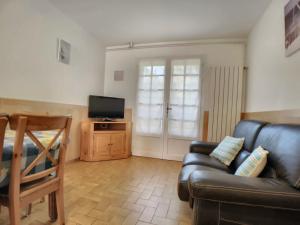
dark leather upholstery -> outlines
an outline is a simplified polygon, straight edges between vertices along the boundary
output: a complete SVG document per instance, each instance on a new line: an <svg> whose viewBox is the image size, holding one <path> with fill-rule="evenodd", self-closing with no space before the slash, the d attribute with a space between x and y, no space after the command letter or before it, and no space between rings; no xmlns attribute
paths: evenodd
<svg viewBox="0 0 300 225"><path fill-rule="evenodd" d="M190 146L190 152L193 153L199 153L208 155L217 147L218 143L213 143L198 141L192 141L191 145Z"/></svg>
<svg viewBox="0 0 300 225"><path fill-rule="evenodd" d="M269 151L268 160L269 165L274 169L278 178L281 178L288 182L291 185L295 187L300 188L300 125L279 125L273 124L267 126L263 128L258 137L255 144L255 147L261 146Z"/></svg>
<svg viewBox="0 0 300 225"><path fill-rule="evenodd" d="M242 149L238 154L232 163L231 163L230 168L233 172L234 171L248 158L248 156L252 153L244 149Z"/></svg>
<svg viewBox="0 0 300 225"><path fill-rule="evenodd" d="M243 148L235 159L230 166L230 171L235 171L249 155L252 150L253 146L258 134L263 126L267 123L258 121L250 120L245 120L239 122L235 128L233 136L236 137L245 137L245 140ZM207 158L203 158L202 159L203 155L208 155L217 147L218 143L212 143L197 141L193 141L190 146L190 153L186 154L183 161L183 166L188 165L200 165L211 166L215 168L220 168L224 170L228 170L222 163L216 162L216 163L211 160L207 160ZM192 153L201 153L201 156L196 156Z"/></svg>
<svg viewBox="0 0 300 225"><path fill-rule="evenodd" d="M193 171L189 178L189 189L192 198L202 199L232 203L246 204L269 207L278 207L296 210L300 210L300 192L283 181L278 179L260 178L252 178L235 176L230 174L219 173L208 171Z"/></svg>
<svg viewBox="0 0 300 225"><path fill-rule="evenodd" d="M186 154L183 160L183 166L192 165L198 165L207 166L225 171L230 172L230 170L227 166L216 159L211 157L208 155L201 154L197 153L188 153L190 154Z"/></svg>
<svg viewBox="0 0 300 225"><path fill-rule="evenodd" d="M300 212L295 210L287 210L280 208L272 208L256 206L248 205L236 204L232 204L224 202L204 200L200 199L195 199L194 203L193 216L193 224L202 225L298 225L300 220Z"/></svg>
<svg viewBox="0 0 300 225"><path fill-rule="evenodd" d="M203 171L213 171L217 173L225 173L225 171L220 170L213 168L208 167L199 165L189 165L184 167L183 167L180 173L178 180L178 192L179 198L183 201L189 201L190 193L189 195L188 184L188 180L191 173L198 170Z"/></svg>
<svg viewBox="0 0 300 225"><path fill-rule="evenodd" d="M245 137L245 143L241 151L238 156L230 166L228 170L223 170L210 163L208 152L203 150L203 154L199 153L190 153L185 156L183 167L179 176L178 193L181 199L186 201L190 199L191 206L193 206L193 225L228 225L232 224L263 225L293 225L300 224L300 132L300 125L291 125L267 124L257 121L241 121L237 126L234 132L235 137ZM235 176L229 172L234 171L248 156L257 146L261 146L269 151L267 166L258 178L251 178ZM193 162L203 165L186 165Z"/></svg>
<svg viewBox="0 0 300 225"><path fill-rule="evenodd" d="M265 122L250 120L242 120L237 124L233 133L233 137L242 138L244 137L245 139L243 149L244 149L251 152L255 143L255 141L258 135L261 130L266 124Z"/></svg>

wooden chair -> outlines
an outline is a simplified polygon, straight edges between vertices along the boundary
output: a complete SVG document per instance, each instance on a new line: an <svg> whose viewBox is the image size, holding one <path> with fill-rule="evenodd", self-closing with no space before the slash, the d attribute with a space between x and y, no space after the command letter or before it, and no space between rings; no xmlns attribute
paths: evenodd
<svg viewBox="0 0 300 225"><path fill-rule="evenodd" d="M2 164L1 164L2 162L3 148L5 133L6 128L8 121L8 116L5 114L0 114L0 174L2 169ZM1 203L0 205L0 213L1 211Z"/></svg>
<svg viewBox="0 0 300 225"><path fill-rule="evenodd" d="M8 116L5 114L0 114L0 162L2 161L2 157L3 149L4 140L5 132L8 121ZM0 168L1 170L1 165Z"/></svg>
<svg viewBox="0 0 300 225"><path fill-rule="evenodd" d="M56 202L55 206L56 206L58 218L58 224L61 225L65 224L64 211L63 188L64 167L67 144L69 136L70 129L72 118L65 116L40 116L16 114L9 117L9 121L11 129L16 131L16 136L14 146L14 150L11 167L11 175L8 194L6 198L2 199L0 197L0 204L1 204L9 208L9 212L11 225L20 225L20 216L21 208L26 207L34 201L48 195L50 203L50 198L55 192ZM22 157L24 136L26 134L36 145L41 150L31 164L21 171L21 161ZM58 132L50 142L48 146L44 147L43 145L34 134L34 131L48 131L50 130L58 130ZM45 160L46 156L52 163L52 167L43 171L31 175L30 172L41 160ZM62 136L60 143L58 160L54 159L49 152L51 148L56 142L61 134ZM56 212L50 212L55 209L49 207L49 214L50 215L56 214Z"/></svg>

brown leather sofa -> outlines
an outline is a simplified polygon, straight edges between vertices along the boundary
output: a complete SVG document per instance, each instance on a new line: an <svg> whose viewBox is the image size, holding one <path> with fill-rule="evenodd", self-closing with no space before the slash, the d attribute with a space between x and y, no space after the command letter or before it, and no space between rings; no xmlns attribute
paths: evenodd
<svg viewBox="0 0 300 225"><path fill-rule="evenodd" d="M239 137L245 137L245 142L243 148L239 154L229 167L210 157L209 153L218 145L213 143L193 142L190 147L190 152L185 157L183 161L183 166L179 175L178 184L178 194L180 199L184 201L190 201L190 204L193 208L193 225L234 225L238 224L251 225L295 225L300 224L300 125L267 124L259 121L249 121L244 120L237 125L232 136ZM241 177L233 175L235 171L244 160L248 157L252 150L259 146L261 146L269 151L268 159L268 163L265 169L258 178L253 178Z"/></svg>

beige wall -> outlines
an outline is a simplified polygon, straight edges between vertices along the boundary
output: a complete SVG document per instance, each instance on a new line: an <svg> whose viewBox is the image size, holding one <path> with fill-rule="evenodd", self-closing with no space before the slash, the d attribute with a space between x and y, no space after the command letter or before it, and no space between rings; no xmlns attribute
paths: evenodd
<svg viewBox="0 0 300 225"><path fill-rule="evenodd" d="M70 134L70 142L68 147L67 156L67 161L78 159L80 155L80 130L81 122L88 119L88 107L86 106L75 105L44 102L38 101L34 101L18 99L9 99L0 97L0 113L5 113L9 114L18 113L34 114L43 115L72 115L72 122ZM131 109L125 109L125 120L131 121L132 117L131 113Z"/></svg>
<svg viewBox="0 0 300 225"><path fill-rule="evenodd" d="M300 51L289 57L285 57L284 22L284 7L288 0L273 0L264 14L253 29L249 37L247 52L247 62L249 69L247 83L246 106L246 112L264 111L268 111L300 108L300 73Z"/></svg>
<svg viewBox="0 0 300 225"><path fill-rule="evenodd" d="M47 115L72 115L72 122L70 134L70 142L68 147L67 156L67 161L73 160L79 158L80 152L80 122L87 119L87 107L83 106L74 105L43 102L35 101L21 100L0 98L0 113L8 113L6 114L21 113Z"/></svg>
<svg viewBox="0 0 300 225"><path fill-rule="evenodd" d="M206 71L209 66L234 65L244 65L245 47L243 43L225 43L226 41L221 42L223 43L202 44L178 46L144 48L120 50L106 51L105 72L105 82L104 93L109 96L124 97L126 100L126 106L133 109L133 123L134 121L134 112L136 99L138 76L138 64L140 59L149 58L164 58L201 57L203 68L203 88L202 92L204 95L210 93L208 79ZM133 124L133 154L136 155L156 157L160 158L162 154L160 152L160 146L155 138L140 141L137 135L135 135L135 124ZM124 81L114 81L114 70L124 70ZM208 109L209 102L202 101L201 105L203 110ZM183 149L188 149L184 147Z"/></svg>
<svg viewBox="0 0 300 225"><path fill-rule="evenodd" d="M83 105L87 105L88 94L103 94L104 60L104 48L100 45L99 41L55 8L46 0L1 0L0 7L0 97L35 100ZM61 38L67 41L72 45L71 54L71 64L69 65L58 63L57 58L57 38Z"/></svg>
<svg viewBox="0 0 300 225"><path fill-rule="evenodd" d="M134 108L136 99L136 93L138 74L138 64L140 59L160 57L164 58L189 57L201 57L202 63L204 67L226 65L244 65L244 60L245 48L244 44L238 43L236 44L233 43L229 44L204 44L183 46L161 47L156 47L137 49L106 51L105 72L105 80L104 91L105 95L109 95L119 97L125 97L126 101L127 107ZM124 81L120 82L114 82L114 70L123 70L125 75Z"/></svg>

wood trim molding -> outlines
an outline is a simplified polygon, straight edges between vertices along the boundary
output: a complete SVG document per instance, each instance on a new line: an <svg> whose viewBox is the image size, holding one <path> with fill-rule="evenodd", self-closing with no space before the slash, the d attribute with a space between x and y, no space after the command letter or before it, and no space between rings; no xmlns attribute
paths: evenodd
<svg viewBox="0 0 300 225"><path fill-rule="evenodd" d="M272 123L283 123L296 124L300 124L300 109L293 109L291 110L284 110L272 111L252 112L245 112L241 114L241 118L243 119L258 120L264 121Z"/></svg>
<svg viewBox="0 0 300 225"><path fill-rule="evenodd" d="M203 118L203 128L202 137L202 141L208 141L208 137L209 121L209 111L204 111Z"/></svg>
<svg viewBox="0 0 300 225"><path fill-rule="evenodd" d="M72 115L72 124L70 132L70 143L68 147L67 155L66 160L71 161L80 158L80 127L81 121L88 120L88 108L87 106L57 103L39 101L25 100L18 99L0 98L0 113L10 114L19 113L33 114L46 115ZM125 120L132 121L132 109L125 109Z"/></svg>

